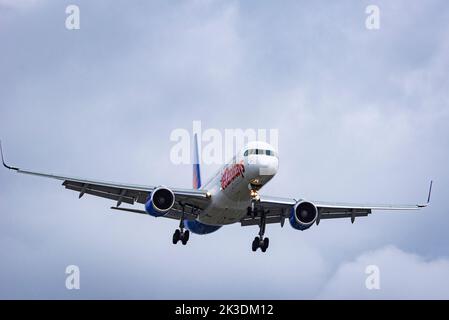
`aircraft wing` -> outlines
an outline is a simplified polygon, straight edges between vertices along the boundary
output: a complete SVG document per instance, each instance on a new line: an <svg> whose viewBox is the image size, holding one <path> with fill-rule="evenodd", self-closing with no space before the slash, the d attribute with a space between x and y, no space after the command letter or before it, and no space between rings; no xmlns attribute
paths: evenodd
<svg viewBox="0 0 449 320"><path fill-rule="evenodd" d="M44 173L26 170L10 166L5 163L0 142L0 148L3 165L7 168L15 171L19 173L54 179L62 181L62 184L66 189L78 192L80 198L87 194L112 200L116 202L116 206L111 208L113 209L137 213L146 213L146 211L123 208L119 208L122 203L133 205L137 203L145 204L147 201L151 192L157 187L155 186L150 186L127 184L102 181L72 177L48 173ZM165 217L177 219L181 217L181 202L186 208L199 209L203 209L209 204L209 196L206 190L170 188L173 192L175 196L175 204L172 210ZM189 213L187 219L193 218L193 213Z"/></svg>
<svg viewBox="0 0 449 320"><path fill-rule="evenodd" d="M418 210L425 207L429 204L432 186L433 183L431 181L427 201L427 203L423 204L410 204L404 205L382 204L365 204L337 203L319 201L307 200L315 205L318 210L318 216L316 222L318 225L321 219L350 218L353 223L355 218L367 216L373 212L371 211L386 210L404 211L411 210ZM265 210L266 214L266 223L279 223L283 226L285 219L289 218L294 207L297 202L303 200L296 200L292 198L285 198L265 196L261 196L260 201L256 202L256 209ZM241 226L258 225L260 222L260 217L246 217L241 222Z"/></svg>

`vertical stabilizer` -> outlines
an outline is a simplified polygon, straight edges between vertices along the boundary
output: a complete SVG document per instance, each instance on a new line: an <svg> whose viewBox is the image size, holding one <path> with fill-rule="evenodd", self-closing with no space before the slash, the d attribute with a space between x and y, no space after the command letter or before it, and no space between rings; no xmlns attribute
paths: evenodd
<svg viewBox="0 0 449 320"><path fill-rule="evenodd" d="M201 186L201 178L200 167L199 154L198 143L197 134L194 135L194 140L193 169L193 188L198 190Z"/></svg>

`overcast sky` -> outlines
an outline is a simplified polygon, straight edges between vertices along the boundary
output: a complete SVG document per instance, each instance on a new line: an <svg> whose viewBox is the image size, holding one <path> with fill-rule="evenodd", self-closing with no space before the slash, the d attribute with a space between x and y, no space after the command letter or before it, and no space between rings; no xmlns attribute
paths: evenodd
<svg viewBox="0 0 449 320"><path fill-rule="evenodd" d="M100 1L0 0L0 136L9 162L21 167L95 179L153 185L191 187L191 166L170 163L170 132L179 128L192 129L192 121L201 120L203 128L279 129L280 168L277 176L263 190L263 194L332 201L396 203L425 202L430 178L435 180L432 204L426 211L407 213L378 212L351 225L350 220L327 220L301 233L288 226L269 225L266 230L271 244L266 254L251 252L251 242L258 231L256 227L227 226L208 236L192 235L187 247L170 244L176 221L110 211L111 201L86 196L80 201L77 194L63 189L59 182L0 170L0 298L150 298L155 299L276 298L449 298L449 212L448 208L449 168L449 5L446 0L416 1L283 1L282 6L274 1ZM65 286L65 266L75 264L81 269L81 289L68 291ZM80 31L65 29L66 7L70 3L79 5L81 17ZM365 8L372 3L380 7L380 30L367 30ZM374 264L380 269L380 290L367 290L365 268ZM203 167L203 181L213 173L215 166Z"/></svg>

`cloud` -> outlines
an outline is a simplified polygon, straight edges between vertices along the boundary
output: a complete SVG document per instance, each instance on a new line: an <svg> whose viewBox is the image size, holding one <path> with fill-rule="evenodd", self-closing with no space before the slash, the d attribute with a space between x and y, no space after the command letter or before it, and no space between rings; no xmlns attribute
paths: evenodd
<svg viewBox="0 0 449 320"><path fill-rule="evenodd" d="M388 246L374 251L363 253L353 261L344 263L340 265L335 273L327 282L321 293L317 297L321 299L449 299L449 258L428 259L419 255L405 252L394 246ZM373 265L379 267L380 283L380 290L368 290L365 285L365 281L368 276L365 272L367 267Z"/></svg>
<svg viewBox="0 0 449 320"><path fill-rule="evenodd" d="M0 297L223 298L308 298L317 296L339 266L368 250L393 244L413 256L428 255L432 262L440 256L449 256L447 227L449 223L445 191L449 189L449 138L447 93L449 89L447 33L449 20L446 0L418 3L381 1L381 30L374 32L365 30L365 4L348 0L334 4L288 0L282 7L271 2L203 1L185 2L149 1L136 3L80 0L81 29L73 32L65 29L65 3L45 1L36 10L0 10L2 54L0 61L0 130L9 163L22 167L94 179L189 188L192 168L170 164L170 131L179 128L191 129L192 120L201 120L204 128L279 128L281 166L277 176L262 190L263 194L334 201L361 202L424 202L429 178L436 178L432 206L420 213L375 213L352 224L347 220L325 221L304 233L270 224L267 229L271 246L266 255L253 254L249 248L258 228L225 227L216 233L202 237L193 235L188 247L171 246L170 238L178 222L128 214L110 213L110 201L87 196L80 200L57 182L0 171ZM75 293L64 290L64 269L69 264L78 264L82 270L81 292ZM364 285L364 268L347 280ZM214 168L203 167L203 181L212 175ZM384 281L381 292L392 292ZM336 289L325 297L340 296ZM438 290L440 284L429 281Z"/></svg>
<svg viewBox="0 0 449 320"><path fill-rule="evenodd" d="M45 0L0 0L0 8L15 9L23 9L30 8L37 5L39 3L41 3Z"/></svg>

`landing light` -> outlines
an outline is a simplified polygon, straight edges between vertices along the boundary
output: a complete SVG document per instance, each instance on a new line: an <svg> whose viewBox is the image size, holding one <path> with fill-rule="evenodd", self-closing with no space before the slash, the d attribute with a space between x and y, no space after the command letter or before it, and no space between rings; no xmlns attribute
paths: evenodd
<svg viewBox="0 0 449 320"><path fill-rule="evenodd" d="M257 191L253 189L252 190L251 188L250 193L251 198L257 201L261 198L260 197Z"/></svg>

